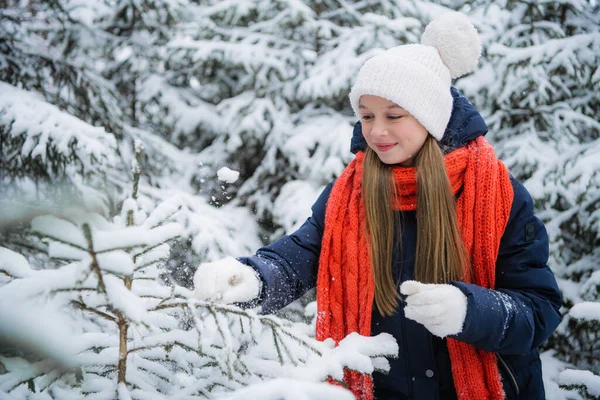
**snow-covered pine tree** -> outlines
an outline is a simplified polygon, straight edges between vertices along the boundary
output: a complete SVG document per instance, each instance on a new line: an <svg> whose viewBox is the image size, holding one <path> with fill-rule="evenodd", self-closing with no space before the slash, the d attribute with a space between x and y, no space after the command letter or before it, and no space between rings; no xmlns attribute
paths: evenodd
<svg viewBox="0 0 600 400"><path fill-rule="evenodd" d="M600 262L600 15L598 3L584 0L574 1L521 2L508 0L500 4L482 6L472 12L487 23L482 24L487 42L484 68L458 82L486 114L491 137L501 158L506 162L513 173L524 182L534 197L538 214L546 222L551 244L551 267L557 276L564 298L566 318L547 345L561 359L581 369L599 372L598 345L600 341L598 266Z"/></svg>
<svg viewBox="0 0 600 400"><path fill-rule="evenodd" d="M201 192L213 196L215 205L226 203L231 196L235 203L251 207L267 229L267 240L271 240L301 224L309 214L309 207L325 184L338 175L352 156L348 150L354 120L347 99L353 79L363 62L377 52L399 44L417 41L425 24L434 15L449 9L426 2L399 3L392 1L364 2L263 0L250 2L230 2L208 1L196 8L193 25L201 29L180 29L179 37L169 42L169 81L190 84L198 98L197 104L208 105L207 112L214 111L210 123L203 121L195 135L173 136L173 143L199 150L204 167L197 175ZM226 197L220 186L212 184L215 171L225 164L241 172L240 179L229 187Z"/></svg>
<svg viewBox="0 0 600 400"><path fill-rule="evenodd" d="M209 398L219 393L232 393L234 398L256 395L285 398L291 387L301 388L307 399L321 398L350 399L348 392L321 382L330 377L341 381L345 367L371 374L374 368L385 370L389 367L383 356L393 356L398 348L390 335L374 338L348 337L335 348L332 342L318 342L288 322L235 307L194 301L191 292L179 286L166 287L160 279L160 266L169 256L169 242L181 232L181 225L166 222L181 208L175 200L162 203L148 215L139 207L137 194L140 172L138 163L134 169L133 193L123 204L120 214L110 222L97 214L88 214L72 210L66 217L42 216L33 219L33 229L50 242L48 254L65 262L59 268L52 270L32 270L25 259L5 248L0 248L3 260L0 264L0 296L2 302L32 308L51 303L54 309L68 314L70 346L62 346L72 354L58 354L61 364L30 355L0 355L0 391L11 398L27 398L32 393L39 393L40 398L69 399L88 396L99 399L181 398ZM30 342L53 344L60 341L44 336L53 332L40 332L37 336L28 334ZM140 143L136 147L138 158L142 155ZM276 378L288 380L268 382Z"/></svg>
<svg viewBox="0 0 600 400"><path fill-rule="evenodd" d="M106 82L94 64L100 44L106 41L106 36L91 24L94 13L102 13L105 7L100 2L93 7L80 5L68 0L57 2L36 1L26 3L9 1L7 6L0 8L0 18L2 22L0 29L0 80L20 88L39 93L45 100L66 112L95 126L102 126L111 132L119 133L122 114L114 95L112 86Z"/></svg>
<svg viewBox="0 0 600 400"><path fill-rule="evenodd" d="M397 45L418 41L423 28L434 16L449 9L427 2L368 1L356 3L334 0L317 1L261 0L248 2L205 1L196 8L190 22L180 24L177 37L167 45L169 68L141 93L155 99L157 105L168 110L165 120L171 120L170 113L180 119L170 132L171 143L199 150L202 167L195 175L194 181L201 193L209 196L216 207L233 200L229 205L240 205L253 211L261 224L263 242L268 242L299 227L310 214L310 207L324 186L337 176L352 158L349 147L354 118L347 99L353 80L364 61L376 53ZM241 172L235 183L224 186L215 179L215 172L225 164ZM190 257L191 251L177 251L189 263L212 260L191 244L197 256ZM302 319L304 312L296 305L296 320ZM178 274L178 264L173 262L173 273Z"/></svg>
<svg viewBox="0 0 600 400"><path fill-rule="evenodd" d="M28 222L33 216L50 211L59 213L58 205L78 205L107 216L122 203L131 179L127 171L135 157L134 142L141 139L146 147L140 184L140 202L148 211L165 199L179 195L183 208L176 218L184 227L184 233L175 246L178 250L172 260L173 268L184 282L198 259L210 260L229 255L245 255L260 245L257 226L250 212L234 205L220 211L197 195L192 178L197 171L199 160L195 154L179 149L165 141L162 134L172 132L174 123L198 128L193 115L198 114L214 118L214 114L198 112L190 86L167 79L165 85L158 85L156 79L167 77L169 68L163 43L177 33L176 24L193 17L192 13L183 11L186 2L85 2L62 0L54 2L10 2L0 10L3 22L0 28L0 119L0 185L0 243L30 258L37 256L36 267L54 264L38 252L45 247L28 234ZM156 107L156 99L146 92L151 88L165 102L173 107ZM123 87L126 81L136 75L136 94Z"/></svg>
<svg viewBox="0 0 600 400"><path fill-rule="evenodd" d="M69 12L69 2L8 2L7 6L0 9L0 81L0 203L1 243L28 255L36 255L40 244L27 236L27 224L18 225L20 220L30 221L33 216L50 211L57 212L58 204L82 206L97 212L106 213L113 207L114 178L119 176L118 144L113 134L120 131L121 115L112 87L94 67L95 49L98 42L98 31L80 22L78 15Z"/></svg>

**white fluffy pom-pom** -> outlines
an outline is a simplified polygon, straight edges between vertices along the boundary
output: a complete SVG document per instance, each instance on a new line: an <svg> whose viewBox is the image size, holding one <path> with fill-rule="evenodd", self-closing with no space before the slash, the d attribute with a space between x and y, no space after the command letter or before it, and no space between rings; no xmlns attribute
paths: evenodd
<svg viewBox="0 0 600 400"><path fill-rule="evenodd" d="M429 23L426 27L421 39L422 44L435 47L438 51L445 65L449 68L452 78L457 78L468 73L473 71L477 64L481 53L481 43L477 31L464 14L457 12L451 12L445 14Z"/></svg>

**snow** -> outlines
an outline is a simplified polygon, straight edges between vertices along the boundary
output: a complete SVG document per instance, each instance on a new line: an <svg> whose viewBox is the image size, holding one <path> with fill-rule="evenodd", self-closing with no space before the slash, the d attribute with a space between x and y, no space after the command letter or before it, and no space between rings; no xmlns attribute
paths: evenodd
<svg viewBox="0 0 600 400"><path fill-rule="evenodd" d="M99 266L102 270L111 272L116 274L125 276L129 276L133 274L134 267L132 257L132 255L127 253L123 251L113 251L109 252L105 252L97 255L96 257Z"/></svg>
<svg viewBox="0 0 600 400"><path fill-rule="evenodd" d="M185 194L180 192L182 203L187 212L176 215L175 220L184 226L183 236L191 239L192 250L197 254L202 254L205 260L212 261L220 259L226 256L242 256L253 252L260 247L259 232L255 217L245 208L236 206L232 204L228 204L218 209L209 205L205 198Z"/></svg>
<svg viewBox="0 0 600 400"><path fill-rule="evenodd" d="M591 396L596 397L600 397L600 376L594 374L590 371L575 370L571 369L567 369L559 374L559 378L558 381L560 385L571 386L585 386L587 393Z"/></svg>
<svg viewBox="0 0 600 400"><path fill-rule="evenodd" d="M377 367L384 371L389 369L389 363L381 356L386 355L393 358L397 357L399 349L396 341L392 335L386 333L382 333L374 337L367 337L361 336L356 333L351 333L343 339L335 350L336 354L342 359L341 363L348 366L351 369L365 373L373 373L374 370L369 359L355 356L352 352L358 352L369 357L373 357Z"/></svg>
<svg viewBox="0 0 600 400"><path fill-rule="evenodd" d="M87 252L64 243L58 242L51 242L48 247L48 255L53 258L56 258L68 260L81 260L89 254Z"/></svg>
<svg viewBox="0 0 600 400"><path fill-rule="evenodd" d="M81 262L76 262L63 266L56 270L40 270L25 279L16 279L0 287L0 298L10 299L16 302L22 302L32 298L56 291L72 288L77 282L82 281L80 286L89 288L91 283L91 277L89 274L89 261L84 260Z"/></svg>
<svg viewBox="0 0 600 400"><path fill-rule="evenodd" d="M354 397L351 392L343 388L326 383L318 383L297 381L289 379L274 379L267 382L253 385L237 391L232 395L219 396L214 398L226 400L243 400L250 399L273 400L352 400Z"/></svg>
<svg viewBox="0 0 600 400"><path fill-rule="evenodd" d="M55 151L65 157L70 157L74 153L83 164L86 171L101 170L115 163L114 152L116 148L116 139L101 127L95 127L86 123L48 103L32 93L12 86L4 82L0 82L0 125L11 125L11 133L13 137L20 135L26 136L22 147L21 154L32 158L39 157L44 161L50 151ZM92 166L91 159L95 161Z"/></svg>
<svg viewBox="0 0 600 400"><path fill-rule="evenodd" d="M6 16L0 38L8 47L0 62L10 84L0 81L0 128L3 169L0 191L8 200L0 206L0 286L0 311L33 337L30 343L57 360L65 356L59 341L69 336L79 353L73 361L82 369L81 383L70 371L54 383L57 372L48 364L1 357L8 373L0 375L1 389L29 377L39 393L30 393L26 383L5 396L17 399L97 399L132 398L160 399L222 396L226 398L351 398L344 390L320 382L330 374L340 377L345 364L367 371L389 366L374 350L393 352L393 347L352 337L338 346L310 341L315 325L291 324L226 305L193 300L193 290L163 285L164 262L178 271L227 257L245 256L284 233L291 233L311 215L310 205L353 157L348 150L354 121L346 95L360 66L371 56L398 44L418 42L425 23L457 4L395 1L318 2L318 12L310 8L316 2L235 0L199 2L169 0L153 8L134 11L136 5L80 0L54 2L14 2L0 13ZM600 251L593 245L600 236L598 200L600 161L598 100L600 40L596 2L578 2L563 16L550 15L556 10L541 5L537 13L526 13L526 4L511 9L487 2L463 6L488 46L477 72L456 82L481 111L490 128L488 136L513 174L523 179L551 236L551 264L563 293L565 320L558 330L561 353L551 350L542 355L548 400L580 399L582 394L559 388L558 383L582 385L597 394L597 377L559 360L580 340L583 344L593 332L571 329L568 322L597 323ZM114 371L119 345L115 323L88 309L110 316L121 313L132 323L128 338L128 385L117 385ZM92 228L92 246L108 291L102 294L82 228L85 222ZM16 226L42 214L55 214L34 219L32 229L45 239L29 242L29 230ZM56 327L52 306L60 303L68 317ZM136 199L131 198L132 169L141 173ZM497 303L510 313L514 306L498 291ZM314 301L298 313L309 318L317 313ZM134 276L131 292L125 288L122 276ZM49 328L47 342L32 336ZM87 215L73 209L80 207L103 215ZM134 159L143 142L144 151L140 164ZM44 314L35 325L28 312ZM178 237L174 251L164 242ZM89 308L73 310L73 300ZM132 14L144 23L129 25ZM130 210L135 226L128 228ZM118 35L123 25L133 29ZM111 218L122 203L120 216ZM39 253L48 244L48 255Z"/></svg>
<svg viewBox="0 0 600 400"><path fill-rule="evenodd" d="M145 316L147 311L144 302L125 287L123 280L114 276L108 275L104 275L104 284L106 288L107 299L114 308L123 312L128 319L138 323L142 321Z"/></svg>
<svg viewBox="0 0 600 400"><path fill-rule="evenodd" d="M151 250L138 257L136 261L136 269L139 268L157 263L157 262L167 260L170 254L170 247L168 244L164 244L158 246Z"/></svg>
<svg viewBox="0 0 600 400"><path fill-rule="evenodd" d="M58 310L48 305L43 306L20 302L9 303L2 301L0 307L0 343L7 344L39 354L66 366L72 365L75 351L72 334L67 328L68 324L64 315ZM38 327L44 327L43 331Z"/></svg>
<svg viewBox="0 0 600 400"><path fill-rule="evenodd" d="M239 172L237 171L231 170L231 169L227 167L223 167L217 171L217 176L219 180L224 182L227 183L232 183L236 182L239 177Z"/></svg>
<svg viewBox="0 0 600 400"><path fill-rule="evenodd" d="M310 182L296 180L288 182L282 186L280 194L274 202L273 213L283 227L284 232L293 232L299 228L311 214L310 207L298 207L297 204L314 204L324 187L315 188Z"/></svg>
<svg viewBox="0 0 600 400"><path fill-rule="evenodd" d="M573 306L569 311L569 315L575 318L593 321L600 321L600 303L596 302L582 302Z"/></svg>
<svg viewBox="0 0 600 400"><path fill-rule="evenodd" d="M176 223L169 223L150 230L144 227L128 227L120 229L116 231L102 231L96 230L92 232L92 238L94 245L95 252L103 252L114 249L125 249L143 246L154 247L180 235L181 231L181 226Z"/></svg>
<svg viewBox="0 0 600 400"><path fill-rule="evenodd" d="M173 126L175 138L184 138L194 132L200 127L204 128L208 131L219 131L219 125L214 120L215 110L215 106L209 103L200 100L192 95L189 91L184 88L179 88L172 86L167 82L165 77L157 74L152 74L145 79L142 83L139 95L142 101L149 101L154 100L164 107L168 110L164 122L169 125Z"/></svg>
<svg viewBox="0 0 600 400"><path fill-rule="evenodd" d="M88 246L87 241L82 231L68 221L52 216L40 216L33 220L31 225L33 230L41 234L69 245L75 246L80 249L87 250Z"/></svg>
<svg viewBox="0 0 600 400"><path fill-rule="evenodd" d="M164 201L156 207L144 222L143 226L150 228L154 228L165 222L181 209L181 201L176 197Z"/></svg>
<svg viewBox="0 0 600 400"><path fill-rule="evenodd" d="M119 400L131 400L132 398L128 389L125 383L124 384L123 382L118 384L118 388L117 392Z"/></svg>
<svg viewBox="0 0 600 400"><path fill-rule="evenodd" d="M542 368L544 388L546 393L546 398L549 400L567 400L575 398L579 398L573 392L559 387L558 382L558 377L561 372L570 367L570 365L561 361L557 358L554 350L549 350L541 353Z"/></svg>
<svg viewBox="0 0 600 400"><path fill-rule="evenodd" d="M17 278L23 278L28 277L32 275L32 271L26 259L22 255L4 247L0 247L0 271L4 271L11 276Z"/></svg>

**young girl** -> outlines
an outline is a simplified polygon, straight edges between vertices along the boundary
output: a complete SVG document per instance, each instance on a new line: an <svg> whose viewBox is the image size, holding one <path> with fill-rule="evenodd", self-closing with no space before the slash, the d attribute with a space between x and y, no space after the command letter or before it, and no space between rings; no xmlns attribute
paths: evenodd
<svg viewBox="0 0 600 400"><path fill-rule="evenodd" d="M350 102L360 121L355 128L351 150L357 155L337 179L326 188L312 208L313 214L298 231L258 250L255 256L201 264L195 276L197 298L260 305L264 312L272 312L288 304L316 285L318 310L316 339L334 338L337 342L353 331L368 336L388 331L399 343L399 358L390 360L391 369L388 375L375 373L372 379L354 372L344 378L358 399L441 399L545 399L538 346L547 339L560 322L561 297L554 276L546 264L548 257L548 238L542 222L534 216L532 197L508 172L484 137L488 129L476 109L451 85L451 80L473 70L482 49L475 29L464 15L452 12L427 25L420 44L402 45L371 58L361 69L350 94Z"/></svg>

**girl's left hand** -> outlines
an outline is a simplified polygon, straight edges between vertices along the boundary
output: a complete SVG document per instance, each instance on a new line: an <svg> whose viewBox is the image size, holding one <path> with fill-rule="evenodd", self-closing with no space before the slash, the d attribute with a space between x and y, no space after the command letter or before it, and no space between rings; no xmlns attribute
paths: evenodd
<svg viewBox="0 0 600 400"><path fill-rule="evenodd" d="M400 287L400 292L406 296L405 316L423 325L433 334L442 338L451 335L458 334L462 329L465 320L467 308L467 299L461 290L454 286L449 284L425 284L415 281L406 281Z"/></svg>

